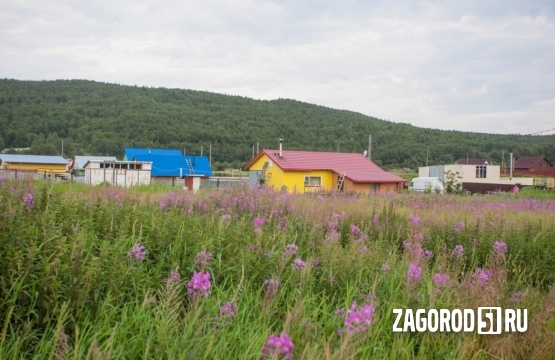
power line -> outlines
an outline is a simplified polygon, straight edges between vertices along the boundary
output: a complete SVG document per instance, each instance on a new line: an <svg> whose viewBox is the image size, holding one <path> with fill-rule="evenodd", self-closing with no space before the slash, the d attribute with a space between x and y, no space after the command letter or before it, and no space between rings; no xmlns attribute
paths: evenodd
<svg viewBox="0 0 555 360"><path fill-rule="evenodd" d="M534 135L542 133L551 131L555 130L555 128L551 128L553 129L550 129L534 133L528 134L530 135Z"/></svg>

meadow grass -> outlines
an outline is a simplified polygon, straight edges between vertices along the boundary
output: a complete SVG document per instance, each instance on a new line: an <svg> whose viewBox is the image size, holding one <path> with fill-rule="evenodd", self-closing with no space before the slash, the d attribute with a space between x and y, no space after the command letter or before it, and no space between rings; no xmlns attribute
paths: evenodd
<svg viewBox="0 0 555 360"><path fill-rule="evenodd" d="M555 355L555 219L555 200L533 198L524 193L484 197L464 197L405 194L367 197L345 196L296 196L264 189L232 188L193 193L163 189L125 189L39 182L0 180L0 359L260 359L271 335L287 334L295 347L271 358L326 359L491 359L548 359ZM528 309L528 330L524 333L504 333L496 336L472 333L393 333L394 308L474 308L481 306L498 306ZM365 307L371 315L367 322L358 323L360 331L349 331L349 316Z"/></svg>

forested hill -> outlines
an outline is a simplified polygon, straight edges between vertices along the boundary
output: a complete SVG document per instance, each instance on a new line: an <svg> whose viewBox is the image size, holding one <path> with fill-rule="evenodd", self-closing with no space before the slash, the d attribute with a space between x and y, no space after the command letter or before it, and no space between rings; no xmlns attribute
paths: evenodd
<svg viewBox="0 0 555 360"><path fill-rule="evenodd" d="M278 138L284 138L284 147L288 149L334 151L362 153L368 146L368 135L372 134L372 160L386 168L405 167L415 168L424 165L429 145L429 164L451 163L459 158L473 157L490 158L500 164L503 150L513 149L516 156L525 155L546 155L551 161L555 161L555 136L534 136L498 135L427 129L381 120L350 111L337 110L286 99L268 101L190 90L126 86L79 80L63 81L23 81L3 79L0 83L0 149L32 147L29 153L54 155L61 153L61 143L64 139L64 156L109 154L122 157L124 147L178 148L200 155L202 145L206 156L212 144L212 161L217 168L242 166L252 155L252 146L259 142L260 148L278 148Z"/></svg>

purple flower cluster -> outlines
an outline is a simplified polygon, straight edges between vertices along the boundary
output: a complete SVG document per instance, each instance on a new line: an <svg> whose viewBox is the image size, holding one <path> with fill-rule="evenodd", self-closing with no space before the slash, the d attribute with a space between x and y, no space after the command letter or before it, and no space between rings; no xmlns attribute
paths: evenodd
<svg viewBox="0 0 555 360"><path fill-rule="evenodd" d="M187 289L188 294L195 296L201 295L206 297L210 294L211 282L211 276L209 272L194 272L194 274L190 281L187 284Z"/></svg>
<svg viewBox="0 0 555 360"><path fill-rule="evenodd" d="M231 217L232 216L228 214L224 214L222 217L223 221L228 222L230 221Z"/></svg>
<svg viewBox="0 0 555 360"><path fill-rule="evenodd" d="M1 185L5 182L5 178L1 177L0 178L0 185Z"/></svg>
<svg viewBox="0 0 555 360"><path fill-rule="evenodd" d="M140 261L144 260L144 259L146 255L146 250L144 245L139 244L135 244L131 247L133 248L128 252L127 257L130 258Z"/></svg>
<svg viewBox="0 0 555 360"><path fill-rule="evenodd" d="M306 262L299 258L296 258L291 265L292 269L295 270L303 270L306 266Z"/></svg>
<svg viewBox="0 0 555 360"><path fill-rule="evenodd" d="M262 356L269 356L274 358L278 358L282 355L284 359L292 359L293 357L292 350L293 352L294 345L291 338L285 333L283 333L279 336L271 335L268 339L265 346L262 349Z"/></svg>
<svg viewBox="0 0 555 360"><path fill-rule="evenodd" d="M298 251L298 246L294 244L288 244L283 252L283 256L289 257L295 255Z"/></svg>
<svg viewBox="0 0 555 360"><path fill-rule="evenodd" d="M477 268L471 277L472 281L471 283L471 287L475 284L482 286L483 286L487 285L491 275L491 271L487 269Z"/></svg>
<svg viewBox="0 0 555 360"><path fill-rule="evenodd" d="M32 194L30 193L23 197L23 201L25 205L27 210L31 210L35 206L35 202Z"/></svg>
<svg viewBox="0 0 555 360"><path fill-rule="evenodd" d="M381 266L381 270L384 271L390 271L391 269L390 265L386 263L385 263Z"/></svg>
<svg viewBox="0 0 555 360"><path fill-rule="evenodd" d="M347 327L347 331L351 333L356 332L362 332L370 325L372 320L372 316L375 310L373 305L363 305L360 310L357 311L357 306L356 302L353 302L350 308L347 312L344 323Z"/></svg>
<svg viewBox="0 0 555 360"><path fill-rule="evenodd" d="M175 271L171 271L169 277L164 280L168 283L178 283L180 280L180 276L179 272Z"/></svg>
<svg viewBox="0 0 555 360"><path fill-rule="evenodd" d="M262 234L262 225L264 224L265 220L266 219L262 217L258 217L253 220L253 224L255 233L259 235Z"/></svg>
<svg viewBox="0 0 555 360"><path fill-rule="evenodd" d="M433 282L436 286L441 287L445 286L449 280L449 275L445 273L438 273L434 275L432 279Z"/></svg>
<svg viewBox="0 0 555 360"><path fill-rule="evenodd" d="M421 278L421 269L418 265L411 263L407 272L405 279L409 284L409 285L420 282Z"/></svg>
<svg viewBox="0 0 555 360"><path fill-rule="evenodd" d="M452 256L453 258L458 259L462 258L464 255L464 247L461 245L456 245L454 249L453 248Z"/></svg>
<svg viewBox="0 0 555 360"><path fill-rule="evenodd" d="M456 233L460 233L459 232L465 229L465 223L463 222L457 222L454 227L455 234Z"/></svg>
<svg viewBox="0 0 555 360"><path fill-rule="evenodd" d="M264 282L264 289L266 294L268 295L269 294L271 295L276 294L280 284L279 280L273 279L266 279Z"/></svg>
<svg viewBox="0 0 555 360"><path fill-rule="evenodd" d="M409 217L409 221L411 225L415 227L421 224L421 218L412 214L410 214Z"/></svg>
<svg viewBox="0 0 555 360"><path fill-rule="evenodd" d="M361 229L357 226L353 224L350 225L350 230L351 234L356 235L360 234L361 233Z"/></svg>
<svg viewBox="0 0 555 360"><path fill-rule="evenodd" d="M220 309L220 313L222 317L222 319L226 320L227 319L232 319L236 316L235 312L237 308L238 307L236 303L230 304L232 303L225 303Z"/></svg>
<svg viewBox="0 0 555 360"><path fill-rule="evenodd" d="M503 254L507 253L508 249L508 247L506 243L504 242L495 241L493 248L497 254Z"/></svg>
<svg viewBox="0 0 555 360"><path fill-rule="evenodd" d="M203 270L211 261L212 259L212 254L203 250L196 254L194 261L195 266Z"/></svg>

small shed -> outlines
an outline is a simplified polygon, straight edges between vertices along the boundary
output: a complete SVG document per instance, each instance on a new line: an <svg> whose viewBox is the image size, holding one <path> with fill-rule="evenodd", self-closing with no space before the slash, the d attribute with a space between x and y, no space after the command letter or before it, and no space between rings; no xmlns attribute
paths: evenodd
<svg viewBox="0 0 555 360"><path fill-rule="evenodd" d="M91 185L96 185L105 183L116 186L130 187L137 185L150 185L151 181L151 172L152 162L97 160L89 160L85 165L85 183Z"/></svg>
<svg viewBox="0 0 555 360"><path fill-rule="evenodd" d="M72 164L70 170L71 174L76 177L85 176L85 166L88 162L92 160L99 161L107 161L112 162L117 161L116 157L104 156L75 156Z"/></svg>

